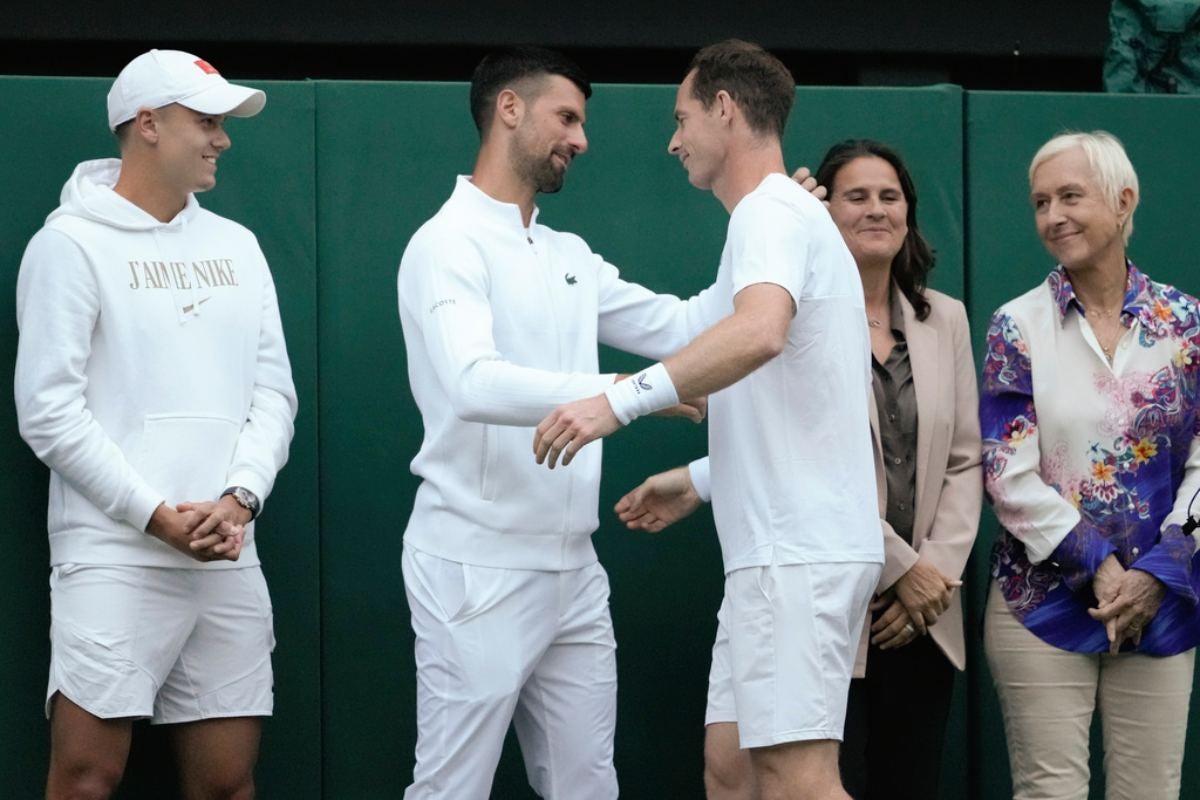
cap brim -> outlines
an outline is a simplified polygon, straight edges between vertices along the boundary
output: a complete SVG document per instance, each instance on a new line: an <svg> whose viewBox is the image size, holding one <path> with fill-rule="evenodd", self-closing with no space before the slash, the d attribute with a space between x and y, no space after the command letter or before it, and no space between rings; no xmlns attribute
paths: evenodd
<svg viewBox="0 0 1200 800"><path fill-rule="evenodd" d="M188 97L175 102L203 114L220 114L238 117L251 117L259 113L265 105L266 99L264 91L227 83L222 83Z"/></svg>

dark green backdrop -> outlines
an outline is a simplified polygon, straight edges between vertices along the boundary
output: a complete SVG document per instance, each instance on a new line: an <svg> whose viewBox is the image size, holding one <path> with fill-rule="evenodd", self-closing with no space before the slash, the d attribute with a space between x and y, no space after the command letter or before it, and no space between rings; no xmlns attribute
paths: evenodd
<svg viewBox="0 0 1200 800"><path fill-rule="evenodd" d="M277 708L267 730L259 776L262 798L396 798L410 775L415 734L412 642L399 567L401 536L416 485L407 467L421 440L420 421L410 397L395 297L395 268L408 237L449 195L455 174L470 171L476 143L463 85L312 82L266 84L270 102L261 116L229 125L235 147L222 160L219 188L201 199L205 205L245 223L257 233L275 273L301 405L292 454L258 531L275 607ZM1126 139L1143 181L1144 200L1131 252L1153 275L1199 289L1185 265L1198 235L1178 223L1183 198L1163 199L1190 186L1198 175L1186 145L1200 113L1200 100L971 94L945 86L920 89L799 89L785 145L790 166L815 165L827 146L847 136L872 136L891 142L906 156L921 193L920 224L940 254L933 285L967 300L978 339L989 310L1038 280L1050 266L1033 233L1023 170L1037 145L1059 127L1108 127ZM721 589L720 556L707 514L657 536L624 532L606 509L650 472L682 462L704 451L704 429L669 420L652 420L608 442L597 547L611 577L621 687L616 755L624 796L636 799L701 797L701 740L708 656ZM543 223L579 233L630 279L679 295L705 287L715 272L727 217L712 196L692 190L677 162L666 154L675 90L659 86L598 86L588 108L589 152L575 163L562 194L543 198ZM45 543L45 472L17 436L9 391L0 393L1 500L11 515L9 556L0 561L0 580L9 609L0 640L0 797L37 797L45 769L47 728L40 712L48 653L47 549ZM115 151L103 123L106 81L64 79L0 78L0 101L15 112L0 119L0 133L13 151L0 167L7 199L0 221L0 374L11 375L16 336L12 295L21 251L50 208L75 162ZM994 697L977 647L958 694L947 743L944 798L1006 796L1007 766ZM141 726L124 798L172 797L162 736ZM494 798L532 798L511 744L499 768ZM970 639L975 645L986 559L977 557L969 575ZM608 369L633 363L621 354L604 352Z"/></svg>

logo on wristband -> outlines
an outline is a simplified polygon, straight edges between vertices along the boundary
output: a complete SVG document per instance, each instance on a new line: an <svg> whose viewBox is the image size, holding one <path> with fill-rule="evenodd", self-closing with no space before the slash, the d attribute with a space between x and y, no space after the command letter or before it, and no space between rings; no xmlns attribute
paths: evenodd
<svg viewBox="0 0 1200 800"><path fill-rule="evenodd" d="M645 380L647 373L645 372L636 377L635 386L641 391L650 391L653 389L652 385L648 384Z"/></svg>
<svg viewBox="0 0 1200 800"><path fill-rule="evenodd" d="M577 281L577 277L569 273L564 274L564 279L567 285L576 285Z"/></svg>

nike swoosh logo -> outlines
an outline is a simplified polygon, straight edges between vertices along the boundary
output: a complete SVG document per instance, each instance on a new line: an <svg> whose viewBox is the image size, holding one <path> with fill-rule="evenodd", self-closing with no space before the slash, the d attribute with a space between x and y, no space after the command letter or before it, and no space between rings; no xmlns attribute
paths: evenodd
<svg viewBox="0 0 1200 800"><path fill-rule="evenodd" d="M190 304L182 308L182 313L190 313L194 307L198 306L206 302L212 298L210 297L200 299L196 304Z"/></svg>

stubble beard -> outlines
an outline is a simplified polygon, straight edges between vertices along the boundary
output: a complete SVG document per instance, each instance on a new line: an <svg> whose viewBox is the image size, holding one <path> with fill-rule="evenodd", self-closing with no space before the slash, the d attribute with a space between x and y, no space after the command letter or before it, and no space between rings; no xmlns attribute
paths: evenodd
<svg viewBox="0 0 1200 800"><path fill-rule="evenodd" d="M519 132L512 140L510 151L510 163L515 173L523 180L534 187L537 193L551 194L560 191L564 183L566 170L558 168L553 159L553 150L543 156L537 152L537 144L532 138Z"/></svg>

